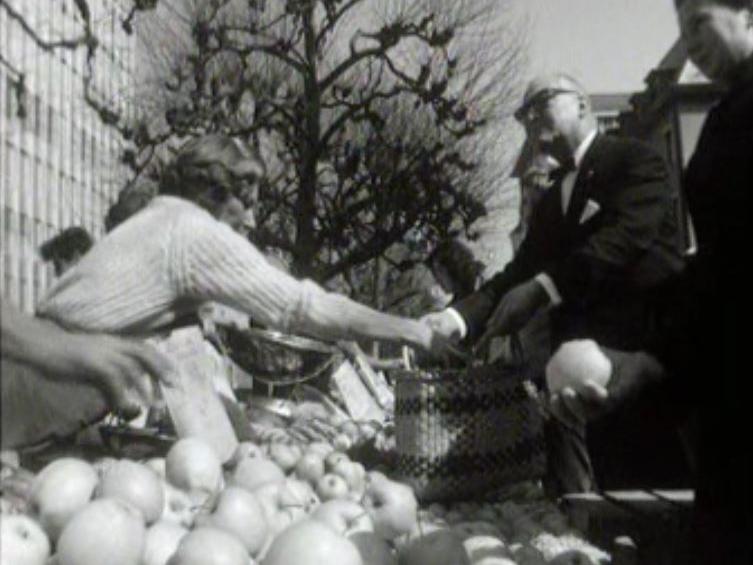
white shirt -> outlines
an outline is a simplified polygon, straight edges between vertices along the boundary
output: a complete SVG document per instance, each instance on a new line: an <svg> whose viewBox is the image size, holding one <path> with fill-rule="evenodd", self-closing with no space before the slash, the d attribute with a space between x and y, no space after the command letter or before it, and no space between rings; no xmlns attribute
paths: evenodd
<svg viewBox="0 0 753 565"><path fill-rule="evenodd" d="M573 153L574 169L566 174L562 181L561 187L562 205L563 214L566 214L577 178L580 166L587 152L597 135L598 131L595 127L583 140ZM547 273L542 272L536 275L535 279L545 290L549 296L551 305L555 306L562 303L562 299L554 282ZM467 335L467 325L461 314L453 308L447 308L445 311L452 317L457 324L460 331L460 337L463 338Z"/></svg>

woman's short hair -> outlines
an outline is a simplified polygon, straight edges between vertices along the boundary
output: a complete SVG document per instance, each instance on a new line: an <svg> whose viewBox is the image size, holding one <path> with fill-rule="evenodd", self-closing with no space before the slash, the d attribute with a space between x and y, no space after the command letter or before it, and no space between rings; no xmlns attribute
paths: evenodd
<svg viewBox="0 0 753 565"><path fill-rule="evenodd" d="M209 190L212 201L219 202L225 200L232 192L238 181L250 177L262 178L265 173L265 165L259 154L246 144L234 138L219 134L211 134L188 141L179 149L177 154L164 171L160 183L160 193L182 197L194 201L200 196L205 196Z"/></svg>

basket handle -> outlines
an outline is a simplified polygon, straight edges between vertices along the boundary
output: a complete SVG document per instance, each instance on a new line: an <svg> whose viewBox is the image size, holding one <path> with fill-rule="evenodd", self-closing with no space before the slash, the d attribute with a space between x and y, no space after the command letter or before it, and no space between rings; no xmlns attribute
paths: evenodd
<svg viewBox="0 0 753 565"><path fill-rule="evenodd" d="M404 367L404 369L409 371L413 369L415 365L415 351L408 346L403 345L402 350L402 360Z"/></svg>

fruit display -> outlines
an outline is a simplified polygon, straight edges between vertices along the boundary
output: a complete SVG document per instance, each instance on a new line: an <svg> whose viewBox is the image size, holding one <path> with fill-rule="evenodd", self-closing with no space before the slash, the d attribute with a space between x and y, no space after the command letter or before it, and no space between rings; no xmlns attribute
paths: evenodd
<svg viewBox="0 0 753 565"><path fill-rule="evenodd" d="M56 459L34 475L17 467L3 468L0 565L251 565L301 565L327 563L342 565L529 565L551 563L597 564L607 562L610 556L585 541L553 503L547 501L536 485L525 485L497 494L485 503L432 504L421 508L410 487L351 458L334 440L340 434L358 440L363 432L360 424L330 424L338 433L304 440L284 429L262 441L242 442L232 460L222 466L209 446L196 439L177 440L164 456L137 461L107 457L91 461L70 457Z"/></svg>

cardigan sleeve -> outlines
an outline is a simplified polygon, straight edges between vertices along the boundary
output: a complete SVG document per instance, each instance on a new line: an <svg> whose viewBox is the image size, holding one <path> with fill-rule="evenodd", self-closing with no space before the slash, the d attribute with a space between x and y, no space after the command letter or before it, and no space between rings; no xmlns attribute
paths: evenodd
<svg viewBox="0 0 753 565"><path fill-rule="evenodd" d="M311 335L326 339L348 338L354 329L351 325L353 314L360 306L345 296L328 292L312 281L297 279L272 265L257 248L226 225L207 215L192 214L178 222L171 243L169 270L179 296L202 301L216 301L247 313L256 321L280 331Z"/></svg>

